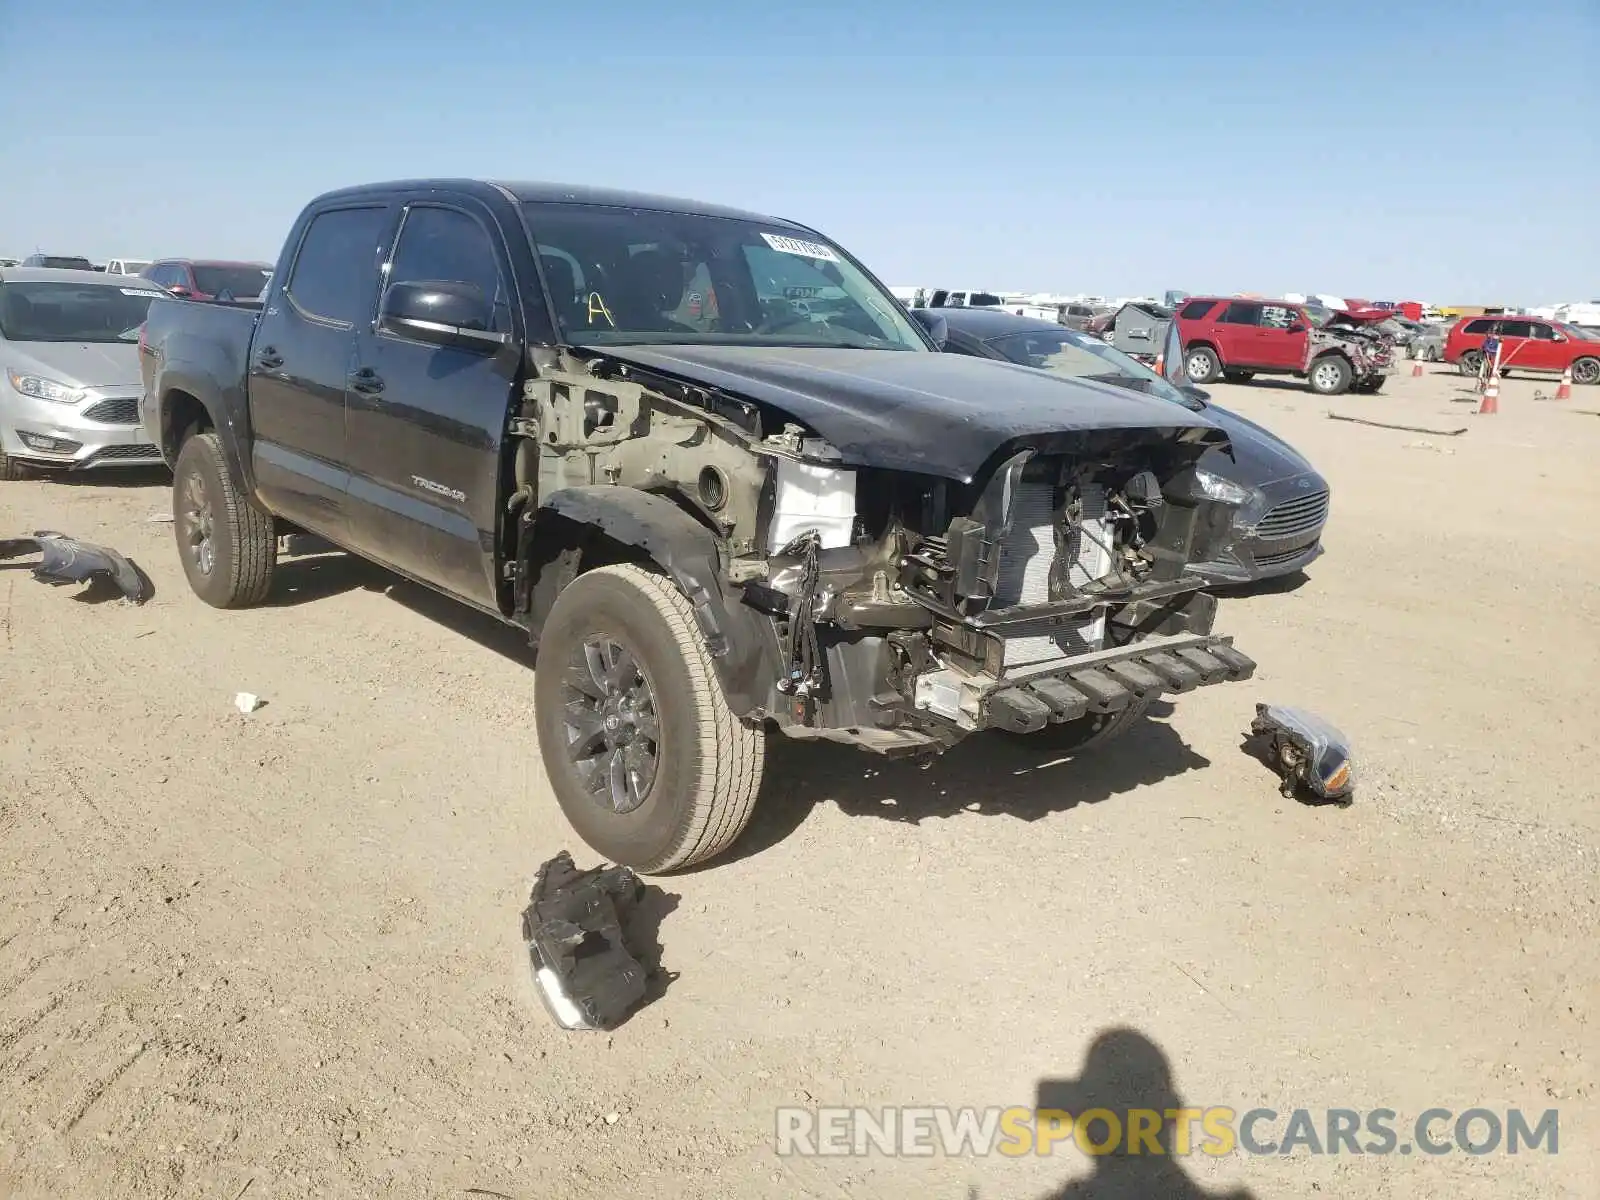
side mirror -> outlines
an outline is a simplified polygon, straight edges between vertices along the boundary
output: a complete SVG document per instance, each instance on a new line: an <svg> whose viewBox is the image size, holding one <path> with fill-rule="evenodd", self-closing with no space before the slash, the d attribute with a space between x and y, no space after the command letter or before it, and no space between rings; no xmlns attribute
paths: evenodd
<svg viewBox="0 0 1600 1200"><path fill-rule="evenodd" d="M948 343L948 323L943 316L923 310L918 309L911 312L912 317L920 323L939 349L943 350Z"/></svg>
<svg viewBox="0 0 1600 1200"><path fill-rule="evenodd" d="M400 336L439 345L464 345L485 348L503 346L510 341L508 334L489 331L494 317L492 302L476 284L452 281L403 281L391 285L385 292L379 315L379 326Z"/></svg>
<svg viewBox="0 0 1600 1200"><path fill-rule="evenodd" d="M1177 390L1194 406L1196 411L1203 409L1211 399L1211 393L1197 386L1191 385L1181 385Z"/></svg>
<svg viewBox="0 0 1600 1200"><path fill-rule="evenodd" d="M1306 332L1307 328L1305 324L1297 322L1289 326L1287 331L1292 334L1296 334Z"/></svg>
<svg viewBox="0 0 1600 1200"><path fill-rule="evenodd" d="M171 295L181 298L186 298L192 295L191 290L185 286L181 285L172 285L167 289Z"/></svg>
<svg viewBox="0 0 1600 1200"><path fill-rule="evenodd" d="M1568 340L1565 334L1558 333L1553 334L1553 340L1557 342L1565 342Z"/></svg>

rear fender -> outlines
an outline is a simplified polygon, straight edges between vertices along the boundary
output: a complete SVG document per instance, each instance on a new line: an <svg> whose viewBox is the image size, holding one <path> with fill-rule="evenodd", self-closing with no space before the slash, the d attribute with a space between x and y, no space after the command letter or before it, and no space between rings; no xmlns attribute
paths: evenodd
<svg viewBox="0 0 1600 1200"><path fill-rule="evenodd" d="M204 414L203 423L217 433L235 486L246 496L253 498L255 481L246 449L249 443L249 432L244 416L245 408L242 392L235 401L217 394L215 381L203 375L191 375L178 366L163 371L159 378L161 396L158 412L158 431L162 454L169 466L175 465L182 439L188 435L195 409Z"/></svg>
<svg viewBox="0 0 1600 1200"><path fill-rule="evenodd" d="M534 560L527 567L541 576L531 582L531 627L536 635L555 593L583 568L618 559L643 559L661 569L690 601L732 711L743 718L765 716L774 684L782 676L777 635L770 617L742 603L738 592L723 584L721 547L716 535L668 499L631 488L607 485L587 485L560 490L547 496L532 515Z"/></svg>

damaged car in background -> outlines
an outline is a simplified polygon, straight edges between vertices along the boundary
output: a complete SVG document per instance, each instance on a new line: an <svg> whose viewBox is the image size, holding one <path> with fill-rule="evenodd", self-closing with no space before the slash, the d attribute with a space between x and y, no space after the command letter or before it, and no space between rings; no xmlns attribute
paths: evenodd
<svg viewBox="0 0 1600 1200"><path fill-rule="evenodd" d="M1324 310L1285 301L1224 297L1197 297L1186 300L1176 315L1185 350L1186 371L1198 386L1220 378L1243 384L1258 374L1285 374L1305 379L1313 392L1329 396L1350 392L1374 394L1397 369L1394 342L1380 327L1394 315L1384 309Z"/></svg>
<svg viewBox="0 0 1600 1200"><path fill-rule="evenodd" d="M887 753L931 753L986 730L1027 735L1049 751L1078 750L1127 730L1158 696L1250 676L1255 664L1213 628L1217 604L1191 566L1207 497L1196 467L1227 435L1204 414L1106 383L948 354L853 257L818 232L788 221L675 199L538 184L438 181L371 185L319 197L294 224L259 311L157 299L147 324L145 372L155 429L173 469L176 548L192 588L219 608L259 603L269 594L280 534L308 531L525 629L538 648L533 713L508 739L536 734L552 789L577 834L612 862L655 873L714 858L734 843L752 815L769 730Z"/></svg>
<svg viewBox="0 0 1600 1200"><path fill-rule="evenodd" d="M945 352L1009 361L1071 378L1109 383L1204 413L1228 434L1229 446L1209 449L1196 466L1196 480L1211 504L1203 508L1191 569L1215 583L1241 584L1298 573L1322 554L1321 537L1329 515L1329 484L1297 450L1265 428L1211 402L1210 394L1189 381L1177 324L1167 323L1161 374L1095 336L1004 311L966 310L913 310L913 316L930 327L936 315L943 326Z"/></svg>

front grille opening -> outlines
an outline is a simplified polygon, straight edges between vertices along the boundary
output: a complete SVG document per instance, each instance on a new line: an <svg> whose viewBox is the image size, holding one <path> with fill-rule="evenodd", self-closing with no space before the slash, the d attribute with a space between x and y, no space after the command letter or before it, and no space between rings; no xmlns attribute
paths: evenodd
<svg viewBox="0 0 1600 1200"><path fill-rule="evenodd" d="M139 403L137 398L115 398L101 401L84 409L81 415L84 419L113 425L137 425L139 421Z"/></svg>

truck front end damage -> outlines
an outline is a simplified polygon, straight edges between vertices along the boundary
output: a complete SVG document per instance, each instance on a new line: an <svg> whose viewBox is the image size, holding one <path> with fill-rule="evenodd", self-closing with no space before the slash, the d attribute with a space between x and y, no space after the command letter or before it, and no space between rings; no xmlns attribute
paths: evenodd
<svg viewBox="0 0 1600 1200"><path fill-rule="evenodd" d="M972 732L995 729L1023 734L1118 713L1153 697L1250 676L1255 664L1212 628L1217 604L1189 568L1206 498L1194 478L1195 462L1226 436L1199 416L1164 427L1086 419L1073 429L976 431L960 454L915 456L902 447L862 448L850 424L776 409L772 387L733 393L720 378L691 379L614 357L562 358L529 383L516 466L529 529L556 496L611 483L670 500L716 543L714 578L678 582L695 603L736 716L773 722L791 737L836 740L887 754L944 749ZM755 623L725 637L733 615ZM520 605L537 609L536 585L530 584Z"/></svg>
<svg viewBox="0 0 1600 1200"><path fill-rule="evenodd" d="M779 690L788 706L780 718L791 736L831 738L886 751L948 745L972 732L995 728L1021 734L1124 709L1142 698L1250 676L1255 665L1213 630L1216 602L1186 570L1201 497L1180 448L1122 434L1077 436L1057 454L1026 448L1004 457L982 481L964 487L951 481L816 466L811 492L855 493L857 526L849 544L810 535L775 549L764 580L745 584L746 601L772 614L790 651Z"/></svg>

